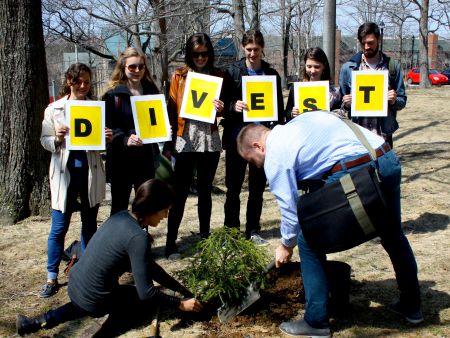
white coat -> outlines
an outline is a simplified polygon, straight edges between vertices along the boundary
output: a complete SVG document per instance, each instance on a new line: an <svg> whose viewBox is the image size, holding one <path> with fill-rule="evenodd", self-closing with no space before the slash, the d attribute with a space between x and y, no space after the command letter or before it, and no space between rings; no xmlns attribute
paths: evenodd
<svg viewBox="0 0 450 338"><path fill-rule="evenodd" d="M70 174L67 168L67 162L69 157L70 151L66 149L65 139L62 143L56 143L55 121L61 119L63 122L65 118L65 104L68 98L66 97L52 103L46 108L44 119L42 123L42 129L40 141L43 147L52 153L49 174L51 194L51 207L64 213L66 209L67 192L70 181ZM90 208L102 202L105 196L106 180L105 171L101 156L99 151L87 151L87 157L89 169L88 180L88 193Z"/></svg>

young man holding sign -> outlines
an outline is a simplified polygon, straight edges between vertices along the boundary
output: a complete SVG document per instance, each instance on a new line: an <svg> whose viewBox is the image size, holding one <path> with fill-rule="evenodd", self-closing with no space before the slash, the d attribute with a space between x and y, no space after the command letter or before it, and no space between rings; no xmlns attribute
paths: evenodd
<svg viewBox="0 0 450 338"><path fill-rule="evenodd" d="M381 41L379 28L375 23L369 22L360 26L358 30L358 39L360 43L362 51L357 53L346 63L341 68L339 83L343 102L342 109L351 115L352 95L351 96L352 84L352 71L383 70L389 70L389 76L387 97L388 105L388 113L386 117L353 117L353 121L379 135L382 135L392 148L393 144L392 135L399 127L396 118L397 112L405 107L407 98L406 95L400 65L387 56L378 49ZM370 100L370 92L368 92L368 100Z"/></svg>
<svg viewBox="0 0 450 338"><path fill-rule="evenodd" d="M243 101L242 92L242 76L275 75L277 80L276 101L278 109L278 123L282 123L284 119L283 114L283 101L281 89L281 80L276 70L270 67L268 63L262 60L264 45L264 39L261 32L252 30L245 33L241 42L246 56L229 67L227 72L232 79L232 84L229 111L225 112L222 124L224 128L222 142L223 147L226 151L226 184L227 190L224 208L225 214L224 226L240 228L240 195L248 162L237 153L236 140L237 135L244 125L243 110L247 110L252 103ZM246 237L261 245L268 244L259 235L263 198L263 194L266 184L266 178L263 170L249 163L249 193L246 216ZM254 105L263 105L264 98L258 97ZM274 122L262 122L267 126L272 126Z"/></svg>

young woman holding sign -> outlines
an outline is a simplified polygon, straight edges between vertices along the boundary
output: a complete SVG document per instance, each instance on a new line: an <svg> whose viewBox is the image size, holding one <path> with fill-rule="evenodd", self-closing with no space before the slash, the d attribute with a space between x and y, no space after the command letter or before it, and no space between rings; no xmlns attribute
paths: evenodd
<svg viewBox="0 0 450 338"><path fill-rule="evenodd" d="M176 70L172 76L168 101L168 111L170 116L174 138L173 143L175 160L175 167L174 174L176 197L168 218L168 230L165 255L168 257L178 252L176 242L179 227L183 216L185 205L195 168L197 172L198 209L200 231L200 235L203 239L209 236L212 204L211 196L212 184L218 164L221 150L220 139L216 122L212 124L205 122L180 117L180 111L188 72L195 72L223 78L223 73L214 67L214 50L209 36L203 33L198 33L193 35L187 40L185 48L185 66ZM221 99L212 101L217 113L216 116L221 116L224 109L224 99L222 90ZM225 83L222 88L226 87Z"/></svg>
<svg viewBox="0 0 450 338"><path fill-rule="evenodd" d="M271 68L269 64L263 60L265 43L262 33L256 30L250 30L244 34L242 41L242 47L245 53L245 57L231 65L227 72L232 79L232 83L229 90L231 96L228 111L224 114L224 118L221 123L224 128L222 142L223 147L226 151L226 184L227 190L224 208L225 215L224 226L240 228L240 195L248 162L243 159L237 152L236 138L239 132L245 124L243 120L243 110L247 108L247 102L242 101L242 76L276 75L277 79L277 94L278 112L278 122L283 124L283 101L280 76L275 69ZM246 216L246 237L259 245L265 245L269 243L259 236L260 227L260 219L263 201L263 194L266 184L264 170L249 163L249 193ZM263 122L266 126L271 127L275 123Z"/></svg>
<svg viewBox="0 0 450 338"><path fill-rule="evenodd" d="M92 96L91 87L91 69L84 64L78 63L71 65L66 72L62 94L63 98L50 104L45 111L45 116L42 124L41 143L44 148L52 153L49 176L50 180L52 215L52 221L50 233L48 239L48 251L47 280L40 293L40 298L47 298L56 293L59 288L57 278L64 249L64 239L69 226L71 217L73 212L79 210L81 214L82 227L81 232L81 244L83 250L97 229L97 219L98 208L105 195L105 172L99 151L67 150L65 136L70 130L65 121L65 103L69 100L90 100ZM107 128L105 132L107 143L112 139L112 131Z"/></svg>
<svg viewBox="0 0 450 338"><path fill-rule="evenodd" d="M340 108L341 102L341 96L338 89L332 84L330 66L325 52L320 47L314 47L308 49L304 56L304 61L305 65L303 71L303 82L322 81L330 81L329 87L330 101L330 110L332 110ZM296 117L300 114L298 107L294 107L294 86L292 85L290 89L289 95L285 111L286 120L288 121Z"/></svg>
<svg viewBox="0 0 450 338"><path fill-rule="evenodd" d="M113 130L113 140L107 150L106 170L111 184L111 215L119 211L128 209L129 199L132 187L136 191L143 182L155 176L155 162L159 154L159 150L156 144L143 144L141 139L137 137L133 117L130 97L134 95L142 95L159 94L158 89L151 78L145 54L139 49L134 47L129 47L120 55L107 88L107 92L102 96L106 106L106 125Z"/></svg>

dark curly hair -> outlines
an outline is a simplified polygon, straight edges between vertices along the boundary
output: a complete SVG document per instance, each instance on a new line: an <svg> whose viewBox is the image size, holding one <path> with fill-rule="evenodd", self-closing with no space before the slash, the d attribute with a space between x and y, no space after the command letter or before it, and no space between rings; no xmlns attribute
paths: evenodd
<svg viewBox="0 0 450 338"><path fill-rule="evenodd" d="M87 73L92 81L92 73L90 68L86 64L80 63L74 63L69 67L65 73L64 83L61 92L61 96L65 96L71 94L71 86L77 84L79 80L80 75L82 72ZM86 96L91 99L93 95L92 90L92 86L91 86Z"/></svg>

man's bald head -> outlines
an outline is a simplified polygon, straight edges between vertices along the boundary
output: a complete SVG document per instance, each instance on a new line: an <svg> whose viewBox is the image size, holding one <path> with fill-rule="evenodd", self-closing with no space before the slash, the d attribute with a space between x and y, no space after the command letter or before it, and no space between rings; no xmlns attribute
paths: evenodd
<svg viewBox="0 0 450 338"><path fill-rule="evenodd" d="M260 124L251 124L244 127L240 132L237 137L237 149L239 153L243 158L259 167L262 167L264 163L265 151L265 143L268 133L270 133L270 129Z"/></svg>

